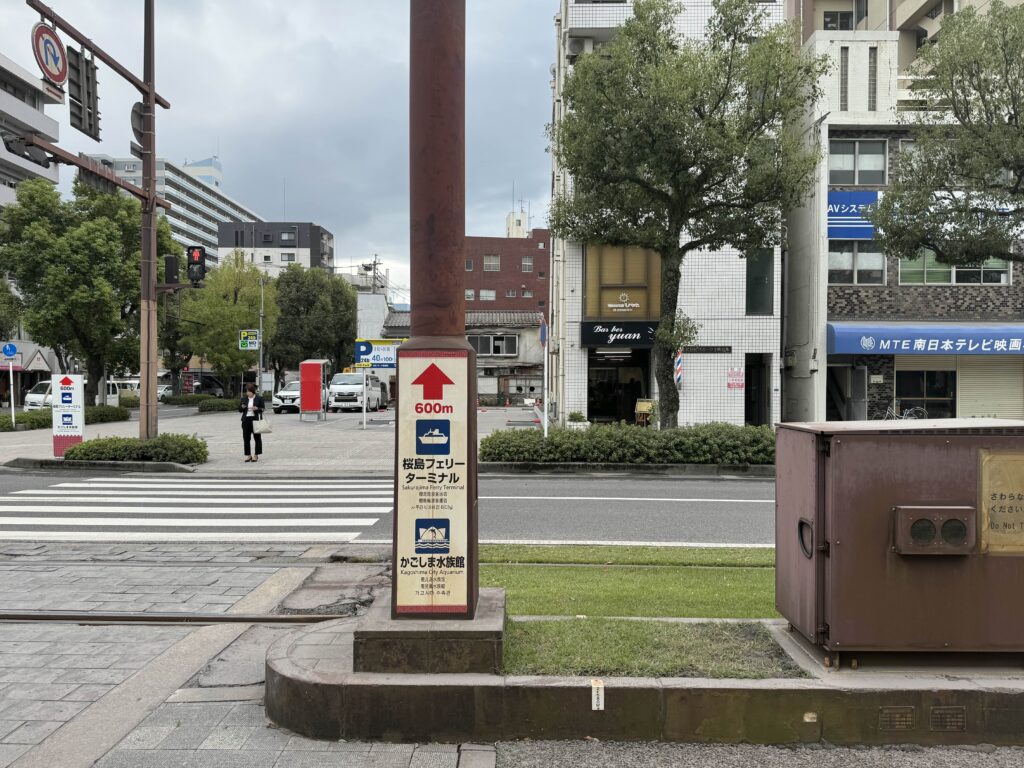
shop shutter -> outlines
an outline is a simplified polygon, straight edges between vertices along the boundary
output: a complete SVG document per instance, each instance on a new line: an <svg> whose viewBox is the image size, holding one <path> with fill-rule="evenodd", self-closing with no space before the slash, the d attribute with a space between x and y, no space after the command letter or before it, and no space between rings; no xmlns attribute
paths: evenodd
<svg viewBox="0 0 1024 768"><path fill-rule="evenodd" d="M958 371L958 417L981 417L1024 418L1024 358L1017 356L960 356Z"/></svg>
<svg viewBox="0 0 1024 768"><path fill-rule="evenodd" d="M896 371L916 371L939 370L955 371L957 367L957 357L953 355L896 355L894 362Z"/></svg>

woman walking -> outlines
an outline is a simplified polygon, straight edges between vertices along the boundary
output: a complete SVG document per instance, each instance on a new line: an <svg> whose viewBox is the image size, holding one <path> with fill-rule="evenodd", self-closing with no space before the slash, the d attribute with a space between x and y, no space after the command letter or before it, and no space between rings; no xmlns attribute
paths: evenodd
<svg viewBox="0 0 1024 768"><path fill-rule="evenodd" d="M254 432L254 423L262 418L265 406L263 398L257 392L254 384L247 384L240 401L239 408L241 415L245 457L245 462L256 462L262 453L262 435ZM255 442L255 454L250 449L251 437Z"/></svg>

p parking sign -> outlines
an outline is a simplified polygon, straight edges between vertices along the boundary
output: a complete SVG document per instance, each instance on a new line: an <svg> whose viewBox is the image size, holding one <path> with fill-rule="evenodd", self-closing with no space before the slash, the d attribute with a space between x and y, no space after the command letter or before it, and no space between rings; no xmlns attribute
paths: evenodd
<svg viewBox="0 0 1024 768"><path fill-rule="evenodd" d="M254 329L239 330L239 350L259 350L261 342L259 331Z"/></svg>

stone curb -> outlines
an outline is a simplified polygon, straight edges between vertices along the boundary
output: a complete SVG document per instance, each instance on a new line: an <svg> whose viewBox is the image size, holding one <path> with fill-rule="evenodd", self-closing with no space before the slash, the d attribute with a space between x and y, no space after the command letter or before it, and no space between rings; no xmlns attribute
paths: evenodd
<svg viewBox="0 0 1024 768"><path fill-rule="evenodd" d="M683 464L651 464L601 463L597 464L576 462L555 463L541 462L481 462L477 465L480 473L524 473L547 474L590 473L623 473L680 476L728 477L739 476L754 478L775 478L775 465Z"/></svg>
<svg viewBox="0 0 1024 768"><path fill-rule="evenodd" d="M266 661L266 713L277 724L311 738L404 741L487 742L522 738L556 740L591 737L603 740L775 744L824 743L842 745L920 744L924 745L1021 744L1020 723L1024 714L1024 692L995 685L981 687L969 681L902 680L892 685L870 683L862 688L835 680L789 678L758 680L683 678L605 678L602 710L593 709L590 678L477 674L431 674L359 673L337 671L336 660L344 649L310 642L306 635L329 629L329 623L301 629L277 640L268 651ZM311 652L329 648L337 653L323 656L333 669L301 667L291 655L291 647L302 648L302 658L308 664Z"/></svg>
<svg viewBox="0 0 1024 768"><path fill-rule="evenodd" d="M93 470L113 470L129 472L187 473L193 473L197 470L193 467L171 462L125 461L95 461L52 459L36 459L20 457L5 462L3 466L11 468L24 469L65 470L72 469Z"/></svg>

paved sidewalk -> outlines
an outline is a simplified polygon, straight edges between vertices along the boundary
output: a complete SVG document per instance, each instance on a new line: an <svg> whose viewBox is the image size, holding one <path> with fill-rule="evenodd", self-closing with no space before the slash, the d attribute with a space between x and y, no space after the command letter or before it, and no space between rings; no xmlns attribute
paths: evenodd
<svg viewBox="0 0 1024 768"><path fill-rule="evenodd" d="M367 429L362 429L362 414L327 414L327 421L300 421L298 414L269 415L274 433L264 436L264 453L258 463L245 463L238 413L218 413L200 414L164 420L160 425L161 432L195 435L207 441L210 461L197 467L197 471L206 474L256 476L290 475L299 472L308 476L320 475L343 476L369 472L392 474L394 459L394 410L368 415ZM52 439L49 430L0 433L0 465L14 458L52 459ZM525 423L534 417L531 408L496 408L477 411L480 438L498 429L509 428L509 421ZM136 421L90 425L85 428L85 438L117 436L137 437L139 427Z"/></svg>

